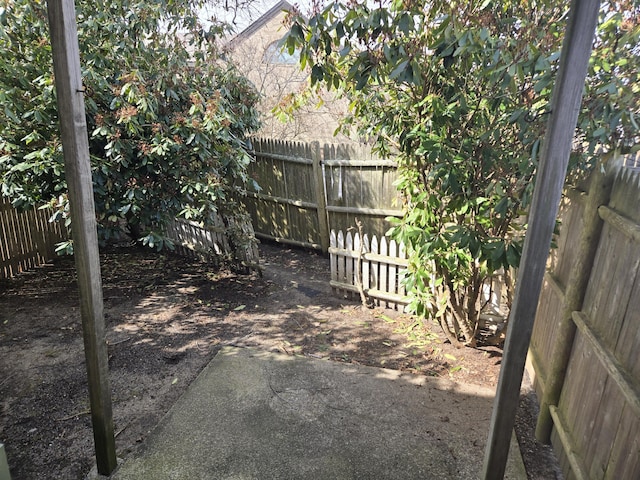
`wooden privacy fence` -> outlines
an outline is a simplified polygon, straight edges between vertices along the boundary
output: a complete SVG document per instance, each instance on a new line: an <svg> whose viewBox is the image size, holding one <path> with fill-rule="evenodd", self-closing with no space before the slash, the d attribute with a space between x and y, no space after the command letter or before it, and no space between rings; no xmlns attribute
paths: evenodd
<svg viewBox="0 0 640 480"><path fill-rule="evenodd" d="M38 209L34 208L24 212L19 212L5 199L0 199L0 278L6 278L45 263L55 257L55 245L69 238L67 231L59 222L49 222L52 213L51 209ZM217 215L213 225L205 228L196 223L177 218L168 225L166 235L175 243L178 253L186 256L204 258L209 261L227 257L234 260L236 266L249 269L256 268L259 263L259 255L251 224L243 218L227 218L225 222L221 216Z"/></svg>
<svg viewBox="0 0 640 480"><path fill-rule="evenodd" d="M597 168L587 184L569 193L570 206L564 208L558 246L551 256L541 295L530 348L530 364L535 372L535 384L542 405L536 433L540 440L551 440L567 479L640 479L640 350L640 173L635 167L636 159L625 159L627 167L620 167L620 160L612 158L604 163L604 172Z"/></svg>
<svg viewBox="0 0 640 480"><path fill-rule="evenodd" d="M53 212L49 209L39 209L33 208L23 212L18 212L7 199L0 198L0 278L7 278L44 263L55 257L55 245L69 237L59 222L48 222Z"/></svg>
<svg viewBox="0 0 640 480"><path fill-rule="evenodd" d="M397 177L397 168L394 162L375 157L369 148L350 145L320 145L317 141L310 144L257 139L253 142L256 161L249 166L249 174L256 182L259 187L249 191L244 203L251 216L257 236L290 244L328 251L330 230L346 230L355 225L355 218L359 219L368 233L382 236L390 226L385 217L402 215L397 205L399 198L396 188L393 184Z"/></svg>
<svg viewBox="0 0 640 480"><path fill-rule="evenodd" d="M370 239L366 233L361 238L359 232L355 234L332 230L330 236L330 267L331 277L330 284L335 293L353 298L359 298L361 294L378 306L394 309L403 308L407 303L403 282L407 269L406 251L403 244L398 244L393 240L389 240L383 236L379 240L375 235Z"/></svg>

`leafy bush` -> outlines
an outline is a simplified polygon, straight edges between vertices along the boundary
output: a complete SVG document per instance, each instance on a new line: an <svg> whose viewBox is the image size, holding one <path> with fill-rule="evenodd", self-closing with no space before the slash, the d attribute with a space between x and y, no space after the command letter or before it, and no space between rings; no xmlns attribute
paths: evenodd
<svg viewBox="0 0 640 480"><path fill-rule="evenodd" d="M475 345L483 303L482 285L490 275L519 265L529 204L566 20L568 4L554 0L481 2L395 0L377 3L358 1L331 4L308 19L293 18L286 47L302 49L301 65L311 67L313 80L343 92L351 101L351 115L344 123L358 125L363 133L374 139L380 152L397 151L400 177L398 186L405 196L404 216L389 234L408 246L410 271L406 281L413 312L436 319L452 341ZM604 2L593 56L571 166L572 170L588 169L596 148L632 148L637 142L640 89L639 72L640 7L635 1Z"/></svg>
<svg viewBox="0 0 640 480"><path fill-rule="evenodd" d="M165 247L164 224L177 216L207 223L216 211L238 213L239 205L235 199L247 180L246 168L250 160L246 135L258 128L257 94L249 82L230 65L222 61L218 45L223 26L215 24L207 30L200 23L197 15L201 0L151 2L128 0L91 2L83 0L76 2L79 38L96 206L100 237L106 240L118 232L122 223L126 223L135 238L157 248ZM3 0L0 4L0 100L0 174L3 195L11 198L18 207L50 201L65 217L66 187L54 87L45 1Z"/></svg>

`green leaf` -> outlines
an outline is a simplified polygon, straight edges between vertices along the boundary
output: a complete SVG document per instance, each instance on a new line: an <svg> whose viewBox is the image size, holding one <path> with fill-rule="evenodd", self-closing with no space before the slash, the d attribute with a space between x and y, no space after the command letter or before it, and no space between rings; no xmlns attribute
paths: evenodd
<svg viewBox="0 0 640 480"><path fill-rule="evenodd" d="M390 74L389 77L391 79L396 79L402 75L404 75L406 71L409 66L409 60L405 60L396 65L396 66Z"/></svg>
<svg viewBox="0 0 640 480"><path fill-rule="evenodd" d="M494 208L494 211L498 214L504 217L506 214L509 201L508 197L503 197L499 201Z"/></svg>
<svg viewBox="0 0 640 480"><path fill-rule="evenodd" d="M19 123L20 121L12 110L5 106L4 111L5 115L11 120L16 123Z"/></svg>
<svg viewBox="0 0 640 480"><path fill-rule="evenodd" d="M506 251L506 258L508 266L516 268L519 266L520 258L520 254L514 245L510 244Z"/></svg>
<svg viewBox="0 0 640 480"><path fill-rule="evenodd" d="M406 35L410 34L413 28L413 19L410 14L405 12L400 17L398 24L398 29Z"/></svg>
<svg viewBox="0 0 640 480"><path fill-rule="evenodd" d="M324 71L321 66L316 64L312 68L311 75L312 83L315 83L323 80L324 76Z"/></svg>
<svg viewBox="0 0 640 480"><path fill-rule="evenodd" d="M522 109L518 109L513 112L509 118L508 122L510 123L514 123L516 121L522 116L524 112Z"/></svg>
<svg viewBox="0 0 640 480"><path fill-rule="evenodd" d="M494 262L496 262L501 259L505 252L505 245L503 241L499 241L494 243L495 247L491 250L490 257Z"/></svg>

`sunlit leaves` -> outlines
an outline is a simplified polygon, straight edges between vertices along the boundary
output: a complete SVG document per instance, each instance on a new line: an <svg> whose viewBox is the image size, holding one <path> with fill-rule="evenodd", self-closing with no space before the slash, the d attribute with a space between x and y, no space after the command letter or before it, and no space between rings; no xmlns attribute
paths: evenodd
<svg viewBox="0 0 640 480"><path fill-rule="evenodd" d="M76 2L79 37L97 212L101 235L106 238L127 222L137 238L155 248L168 246L162 235L164 222L180 214L205 223L217 209L237 210L233 193L244 185L248 160L246 134L257 128L256 94L252 86L229 65L220 61L217 36L224 31L217 24L206 32L199 23L197 12L201 0L150 2L121 0L112 2ZM0 170L3 194L12 197L16 205L45 202L52 198L63 209L59 194L66 189L58 128L45 2L21 0L1 3L0 28L0 97L3 107L0 111Z"/></svg>
<svg viewBox="0 0 640 480"><path fill-rule="evenodd" d="M347 123L359 124L364 135L374 139L382 155L394 151L401 172L397 185L405 196L405 216L396 222L391 235L409 246L411 271L406 284L414 298L411 304L415 312L441 317L445 311L452 316L452 324L469 342L477 324L479 295L481 281L499 270L517 267L520 258L526 210L529 203L557 69L568 4L553 0L534 2L430 2L427 9L422 3L397 0L384 5L361 1L332 3L307 21L297 18L287 40L290 48L300 48L304 62L312 67L312 79L349 96L352 114ZM638 22L640 10L636 2L605 2L590 73L576 146L595 148L595 144L610 148L637 143L639 108Z"/></svg>

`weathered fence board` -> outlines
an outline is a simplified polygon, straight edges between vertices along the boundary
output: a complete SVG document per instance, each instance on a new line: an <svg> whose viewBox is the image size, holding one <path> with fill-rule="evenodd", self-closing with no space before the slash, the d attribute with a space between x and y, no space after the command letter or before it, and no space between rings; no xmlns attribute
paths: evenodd
<svg viewBox="0 0 640 480"><path fill-rule="evenodd" d="M330 261L331 285L335 293L352 299L360 299L361 293L375 305L391 309L403 309L409 303L404 284L408 266L407 253L404 244L383 237L372 236L370 240L366 233L361 238L359 233L344 232L331 230L329 251ZM485 320L489 316L502 316L505 311L505 300L501 294L503 277L500 273L487 279L483 287L483 295L486 305L482 316Z"/></svg>
<svg viewBox="0 0 640 480"><path fill-rule="evenodd" d="M640 243L635 243L616 230L610 224L605 223L601 238L607 241L599 251L592 271L590 284L587 290L583 310L588 316L591 326L602 338L608 348L614 348L620 332L630 298L632 287L638 271L638 265L640 261Z"/></svg>
<svg viewBox="0 0 640 480"><path fill-rule="evenodd" d="M640 478L640 387L640 280L640 173L635 159L621 161L622 169L612 174L611 187L603 187L608 181L606 175L594 179L588 190L571 194L571 205L565 212L555 257L550 263L541 297L530 349L536 376L536 388L542 401L537 433L544 439L548 417L551 421L551 441L559 457L566 478L593 479ZM580 256L585 249L580 245L593 245L594 259L586 264ZM569 315L570 329L564 327L563 313L571 300L575 308ZM583 291L568 293L581 275L586 275ZM550 391L559 385L559 396L556 401ZM615 171L610 161L606 168ZM595 202L590 196L600 194ZM594 228L599 221L602 227Z"/></svg>
<svg viewBox="0 0 640 480"><path fill-rule="evenodd" d="M259 267L259 254L256 243L250 241L246 241L236 246L230 237L232 230L237 229L239 234L248 239L255 237L251 224L231 218L227 218L226 224L221 215L215 215L213 224L205 227L197 223L181 219L175 219L167 227L166 235L174 242L176 248L180 254L190 257L194 257L214 262L226 257L233 259L236 263L249 269Z"/></svg>
<svg viewBox="0 0 640 480"><path fill-rule="evenodd" d="M38 209L34 208L20 213L5 199L0 199L0 278L6 278L44 263L55 257L55 245L69 237L66 231L58 222L48 222L52 213L50 209Z"/></svg>
<svg viewBox="0 0 640 480"><path fill-rule="evenodd" d="M619 425L619 429L612 450L612 452L604 479L610 480L632 478L637 478L637 473L640 469L640 440L638 433L640 430L640 418L637 413L625 405L622 411Z"/></svg>
<svg viewBox="0 0 640 480"><path fill-rule="evenodd" d="M393 161L380 159L374 156L369 148L347 145L324 145L322 165L325 172L325 192L330 229L345 230L354 227L356 218L363 222L365 231L382 236L391 225L384 219L388 216L398 216L400 212L397 204L399 199L397 188L393 184L397 177L397 167Z"/></svg>
<svg viewBox="0 0 640 480"><path fill-rule="evenodd" d="M535 367L536 375L540 381L544 381L549 370L549 360L553 352L554 339L557 338L556 333L558 326L558 322L535 322L531 341L530 354ZM559 312L562 308L563 296L562 291L551 275L547 274L544 280L541 293L541 297L545 298L546 302L540 302L538 309L538 317L543 318L549 318L553 316L555 312Z"/></svg>
<svg viewBox="0 0 640 480"><path fill-rule="evenodd" d="M571 200L572 208L561 217L561 233L558 240L558 250L551 253L558 255L557 260L558 263L554 270L555 277L560 285L564 288L568 284L571 268L575 263L578 250L575 246L579 241L583 228L586 193L578 191L572 191Z"/></svg>
<svg viewBox="0 0 640 480"><path fill-rule="evenodd" d="M380 159L374 156L369 148L346 145L326 145L322 147L317 143L307 144L259 139L254 141L255 162L251 163L249 175L257 182L259 188L250 190L244 202L251 215L257 236L282 242L326 251L329 246L329 229L346 231L354 227L356 218L361 221L365 232L381 236L390 228L387 216L400 216L402 210L397 206L399 197L397 190L393 183L397 177L397 167L393 161Z"/></svg>
<svg viewBox="0 0 640 480"><path fill-rule="evenodd" d="M408 303L404 296L404 290L401 283L406 272L407 264L404 246L397 247L395 240L389 241L383 236L379 242L377 237L373 236L370 242L367 234L360 237L359 233L353 233L332 230L330 236L330 261L331 279L330 283L334 292L352 299L359 299L362 294L374 304L380 306L393 309L401 309Z"/></svg>
<svg viewBox="0 0 640 480"><path fill-rule="evenodd" d="M259 139L254 141L254 150L256 154L256 161L251 164L249 174L256 182L258 188L250 189L245 199L245 205L251 216L256 236L310 248L323 249L328 248L328 231L326 231L326 220L321 217L327 213L323 210L323 199L318 200L317 180L319 163L319 144L307 144Z"/></svg>

